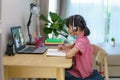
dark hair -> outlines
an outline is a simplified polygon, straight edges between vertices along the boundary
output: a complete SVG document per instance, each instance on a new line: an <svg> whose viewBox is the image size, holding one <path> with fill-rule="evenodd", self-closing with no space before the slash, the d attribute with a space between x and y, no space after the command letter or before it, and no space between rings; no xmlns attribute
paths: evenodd
<svg viewBox="0 0 120 80"><path fill-rule="evenodd" d="M69 16L71 17L67 18L66 25L68 28L70 24L71 25L73 26L73 24L76 28L77 30L77 27L80 27L81 30L84 31L84 36L88 36L90 34L90 30L88 28L84 19L81 15L72 15L74 16Z"/></svg>

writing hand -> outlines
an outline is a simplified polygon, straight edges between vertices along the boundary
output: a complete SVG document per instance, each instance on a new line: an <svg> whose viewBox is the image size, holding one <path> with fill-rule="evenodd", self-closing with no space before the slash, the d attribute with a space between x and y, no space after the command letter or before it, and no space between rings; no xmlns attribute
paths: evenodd
<svg viewBox="0 0 120 80"><path fill-rule="evenodd" d="M58 50L60 50L58 51L65 50L65 46L63 45L58 45Z"/></svg>

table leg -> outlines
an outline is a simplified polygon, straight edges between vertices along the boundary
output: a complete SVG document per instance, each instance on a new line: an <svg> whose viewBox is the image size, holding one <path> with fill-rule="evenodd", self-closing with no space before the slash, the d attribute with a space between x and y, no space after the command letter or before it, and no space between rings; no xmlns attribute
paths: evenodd
<svg viewBox="0 0 120 80"><path fill-rule="evenodd" d="M28 80L32 80L32 78L28 78Z"/></svg>
<svg viewBox="0 0 120 80"><path fill-rule="evenodd" d="M56 72L57 76L57 80L65 80L65 69L63 68L57 68L57 74Z"/></svg>
<svg viewBox="0 0 120 80"><path fill-rule="evenodd" d="M9 80L8 75L8 71L7 67L4 67L4 80Z"/></svg>

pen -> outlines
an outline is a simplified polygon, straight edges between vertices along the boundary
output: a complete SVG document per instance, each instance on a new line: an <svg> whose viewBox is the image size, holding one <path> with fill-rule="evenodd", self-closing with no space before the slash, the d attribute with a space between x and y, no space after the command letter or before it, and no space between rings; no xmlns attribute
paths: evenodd
<svg viewBox="0 0 120 80"><path fill-rule="evenodd" d="M65 46L65 44L62 44L62 46Z"/></svg>
<svg viewBox="0 0 120 80"><path fill-rule="evenodd" d="M66 45L64 44L62 44L62 49L65 50L66 49Z"/></svg>

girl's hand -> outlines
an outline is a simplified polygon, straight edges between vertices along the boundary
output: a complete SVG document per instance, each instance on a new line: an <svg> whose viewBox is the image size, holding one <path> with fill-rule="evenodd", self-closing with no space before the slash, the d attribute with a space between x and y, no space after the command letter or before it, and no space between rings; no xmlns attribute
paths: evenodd
<svg viewBox="0 0 120 80"><path fill-rule="evenodd" d="M60 50L58 51L65 50L65 46L63 45L58 45L58 50Z"/></svg>

